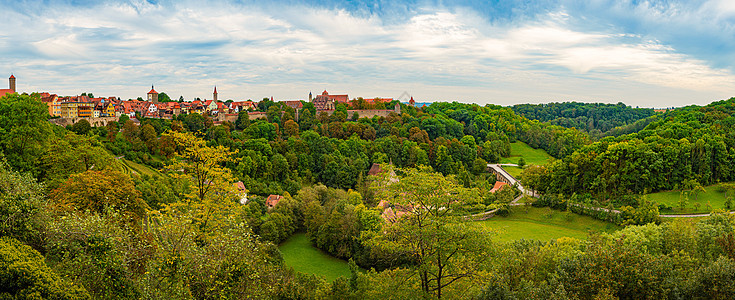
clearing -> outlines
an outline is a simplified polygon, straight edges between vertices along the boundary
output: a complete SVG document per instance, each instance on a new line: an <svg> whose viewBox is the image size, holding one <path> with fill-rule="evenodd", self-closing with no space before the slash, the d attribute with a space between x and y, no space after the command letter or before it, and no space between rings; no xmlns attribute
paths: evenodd
<svg viewBox="0 0 735 300"><path fill-rule="evenodd" d="M595 232L612 232L622 228L614 224L591 218L587 216L578 215L571 212L564 212L547 208L542 208L518 206L513 208L513 212L507 217L496 216L487 220L479 222L486 228L494 230L497 234L494 239L500 242L509 242L521 239L532 239L546 241L563 237L569 237L581 239L586 239L590 231Z"/></svg>
<svg viewBox="0 0 735 300"><path fill-rule="evenodd" d="M721 209L726 210L725 203L726 194L724 189L718 188L723 184L717 184L705 187L706 192L700 192L697 201L695 201L695 196L690 194L688 203L683 210L679 207L680 191L670 191L653 193L647 195L648 199L672 208L670 209L660 209L660 214L689 214L710 213L711 209L706 206L710 204L712 209ZM699 203L699 208L696 208L696 203Z"/></svg>
<svg viewBox="0 0 735 300"><path fill-rule="evenodd" d="M554 158L548 154L545 150L541 149L535 149L520 141L510 144L511 148L511 157L502 157L500 163L503 164L509 163L513 164L517 164L519 158L523 157L527 165L533 164L534 165L541 165L545 164Z"/></svg>
<svg viewBox="0 0 735 300"><path fill-rule="evenodd" d="M140 164L123 158L119 160L123 164L124 168L124 172L129 174L133 172L141 175L146 174L153 177L161 175L160 172L146 165Z"/></svg>
<svg viewBox="0 0 735 300"><path fill-rule="evenodd" d="M290 266L296 271L325 277L330 282L341 276L349 278L351 275L347 262L329 255L314 247L305 233L296 233L278 246L281 252L286 265Z"/></svg>

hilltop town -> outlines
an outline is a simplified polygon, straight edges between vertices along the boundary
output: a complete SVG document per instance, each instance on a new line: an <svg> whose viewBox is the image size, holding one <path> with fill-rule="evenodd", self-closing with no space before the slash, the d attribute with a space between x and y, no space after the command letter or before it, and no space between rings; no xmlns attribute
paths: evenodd
<svg viewBox="0 0 735 300"><path fill-rule="evenodd" d="M185 101L183 97L173 101L166 95L165 100L159 98L160 93L152 85L145 98L123 100L116 96L98 97L85 93L75 96L62 96L48 92L36 93L42 102L48 106L48 113L53 118L52 122L58 125L70 125L82 120L86 120L93 126L103 126L112 121L117 121L121 116L125 115L135 122L142 118L163 119L171 119L178 115L195 113L212 118L215 125L227 121L235 123L241 112L246 112L248 119L253 120L267 117L263 106L258 107L259 102L248 100L239 101L229 100L223 101L219 99L216 85L214 88L211 99ZM338 105L343 104L348 108L346 118L382 116L386 117L391 113L401 114L399 101L392 98L368 98L358 97L350 99L347 94L330 94L325 90L320 94L315 96L309 91L308 100L289 100L277 101L272 97L263 99L263 101L280 102L294 110L295 120L298 121L300 110L308 103L312 104L317 114L324 113L330 115L337 110ZM12 74L9 80L9 89L0 89L0 97L10 93L16 93L16 77ZM412 106L416 103L412 96L407 104Z"/></svg>

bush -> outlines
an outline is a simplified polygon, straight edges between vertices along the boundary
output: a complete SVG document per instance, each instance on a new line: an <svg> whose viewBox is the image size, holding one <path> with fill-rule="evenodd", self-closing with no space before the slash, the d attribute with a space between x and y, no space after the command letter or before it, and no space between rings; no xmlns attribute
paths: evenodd
<svg viewBox="0 0 735 300"><path fill-rule="evenodd" d="M89 294L82 288L65 281L56 274L45 264L44 259L39 252L13 238L3 236L0 240L0 288L0 299L90 299Z"/></svg>

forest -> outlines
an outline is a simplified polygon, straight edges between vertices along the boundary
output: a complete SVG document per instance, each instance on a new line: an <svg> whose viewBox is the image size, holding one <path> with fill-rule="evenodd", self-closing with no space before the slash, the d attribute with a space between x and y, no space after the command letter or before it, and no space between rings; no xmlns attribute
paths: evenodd
<svg viewBox="0 0 735 300"><path fill-rule="evenodd" d="M334 114L319 113L307 102L299 113L281 103L264 100L257 106L268 115L267 119L249 120L245 112L233 123L214 124L210 118L196 114L178 116L172 120L122 118L103 127L93 127L85 120L64 128L49 124L47 107L34 96L13 94L0 99L0 287L0 298L109 299L244 299L670 299L730 299L735 297L735 217L721 210L705 218L663 221L644 194L661 190L694 190L698 186L734 180L735 99L678 109L661 114L613 106L561 105L545 115L529 117L508 107L457 103L435 103L422 109L401 104L401 113L384 117L347 119L347 105L339 105ZM534 204L607 218L626 227L611 233L591 233L587 239L524 240L502 243L467 215L497 209L499 214L519 209L508 205L520 192L512 188L489 193L496 180L486 166L510 155L510 144L517 141L542 149L557 159L547 164L527 167L520 181L543 194ZM322 277L297 272L285 264L277 245L296 232L306 233L313 245L332 256L348 260L351 275L329 282ZM387 221L381 214L386 207L407 212L395 221ZM269 195L283 195L283 199L270 209L265 201ZM243 192L232 185L240 180L247 189L247 203L241 204ZM387 170L376 176L366 174L374 163ZM601 213L602 206L620 208L620 214ZM645 128L619 129L649 119ZM585 115L589 128L571 126ZM596 135L616 128L626 134ZM546 114L531 107L526 107L527 113Z"/></svg>

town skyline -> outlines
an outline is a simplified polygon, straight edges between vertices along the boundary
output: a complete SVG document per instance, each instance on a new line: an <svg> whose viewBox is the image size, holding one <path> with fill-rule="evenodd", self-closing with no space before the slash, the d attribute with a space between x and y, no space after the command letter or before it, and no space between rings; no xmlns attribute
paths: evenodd
<svg viewBox="0 0 735 300"><path fill-rule="evenodd" d="M316 94L323 90L365 97L397 97L406 91L421 102L450 101L503 105L573 101L615 103L644 107L666 107L708 103L735 95L733 21L735 6L726 1L652 1L642 2L600 1L592 3L532 1L489 4L479 1L447 2L419 1L361 1L345 3L338 1L278 1L271 3L211 1L205 3L160 1L44 2L17 2L0 0L7 8L7 31L0 35L0 53L4 59L0 74L13 74L24 79L21 91L45 91L70 96L86 92L129 99L139 98L152 83L175 99L182 95L186 100L207 97L215 85L220 89L221 99L304 99L309 91Z"/></svg>

